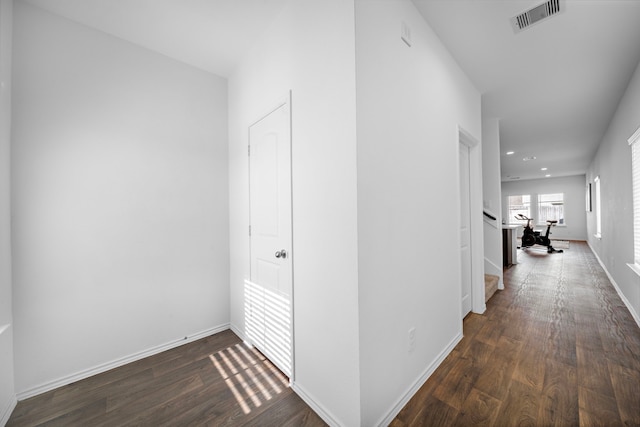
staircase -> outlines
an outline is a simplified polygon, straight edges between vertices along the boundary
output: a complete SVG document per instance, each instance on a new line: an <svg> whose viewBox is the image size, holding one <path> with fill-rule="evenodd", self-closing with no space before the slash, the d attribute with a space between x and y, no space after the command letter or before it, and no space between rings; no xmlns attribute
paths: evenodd
<svg viewBox="0 0 640 427"><path fill-rule="evenodd" d="M499 277L494 275L488 274L484 274L485 286L485 303L489 300L498 289Z"/></svg>

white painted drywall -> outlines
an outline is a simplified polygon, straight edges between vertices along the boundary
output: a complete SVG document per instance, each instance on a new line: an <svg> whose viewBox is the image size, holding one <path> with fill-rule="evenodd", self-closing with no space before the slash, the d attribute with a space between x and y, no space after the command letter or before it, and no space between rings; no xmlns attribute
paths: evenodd
<svg viewBox="0 0 640 427"><path fill-rule="evenodd" d="M482 128L483 200L483 208L495 217L497 221L483 222L484 242L485 273L496 275L500 278L499 283L503 285L502 218L501 176L499 120L494 118L482 116Z"/></svg>
<svg viewBox="0 0 640 427"><path fill-rule="evenodd" d="M508 223L508 197L512 195L529 194L532 200L531 215L535 220L535 229L545 231L547 226L537 225L537 194L564 193L564 201L565 226L552 227L550 239L587 240L586 217L586 205L585 200L586 192L584 174L574 176L542 179L502 182L502 215ZM522 233L521 227L518 231L519 237Z"/></svg>
<svg viewBox="0 0 640 427"><path fill-rule="evenodd" d="M358 245L360 328L361 425L379 425L414 386L462 334L459 230L458 125L477 139L481 140L481 102L479 94L410 1L384 1L356 0L357 133L358 137ZM409 26L412 39L411 48L400 39L402 22ZM409 352L409 328L415 328L415 349Z"/></svg>
<svg viewBox="0 0 640 427"><path fill-rule="evenodd" d="M334 0L325 1L297 0L290 2L229 79L229 125L231 296L231 320L233 329L243 334L243 283L249 276L249 227L247 138L248 127L271 109L291 90L292 94L293 232L295 361L294 389L332 424L351 426L360 425L359 402L356 191L355 78L354 43L354 7L352 1Z"/></svg>
<svg viewBox="0 0 640 427"><path fill-rule="evenodd" d="M635 313L636 321L640 318L640 277L625 264L633 262L633 211L631 165L631 149L627 141L640 126L640 64L632 77L621 101L586 175L586 179L595 189L594 180L599 175L601 181L602 239L595 238L595 207L587 216L587 231L588 242L605 266Z"/></svg>
<svg viewBox="0 0 640 427"><path fill-rule="evenodd" d="M17 1L14 16L12 189L13 231L15 372L17 393L28 394L59 380L228 323L228 200L226 80Z"/></svg>
<svg viewBox="0 0 640 427"><path fill-rule="evenodd" d="M11 127L11 58L12 46L13 0L0 0L0 425L4 425L16 401L14 386L13 331L12 300L11 238L10 203L10 149Z"/></svg>

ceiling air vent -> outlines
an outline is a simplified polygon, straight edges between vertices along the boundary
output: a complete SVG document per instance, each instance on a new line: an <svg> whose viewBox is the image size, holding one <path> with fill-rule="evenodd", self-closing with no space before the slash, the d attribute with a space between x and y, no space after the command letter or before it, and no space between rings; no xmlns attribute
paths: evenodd
<svg viewBox="0 0 640 427"><path fill-rule="evenodd" d="M536 23L546 19L563 11L563 7L560 0L550 0L522 13L512 18L511 21L512 26L515 32L520 32Z"/></svg>

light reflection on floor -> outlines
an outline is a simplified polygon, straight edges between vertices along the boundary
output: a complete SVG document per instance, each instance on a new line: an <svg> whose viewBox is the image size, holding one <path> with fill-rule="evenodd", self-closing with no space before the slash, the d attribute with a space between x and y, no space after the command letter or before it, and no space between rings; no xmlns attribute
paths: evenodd
<svg viewBox="0 0 640 427"><path fill-rule="evenodd" d="M236 344L208 356L222 377L245 414L251 413L252 408L258 408L265 402L289 387L289 382L286 376L280 371L256 349L245 344Z"/></svg>

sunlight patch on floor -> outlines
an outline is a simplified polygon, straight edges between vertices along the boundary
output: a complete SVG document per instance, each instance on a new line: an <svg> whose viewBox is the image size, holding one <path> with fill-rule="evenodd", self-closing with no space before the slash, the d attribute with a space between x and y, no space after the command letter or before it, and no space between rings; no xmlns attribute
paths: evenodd
<svg viewBox="0 0 640 427"><path fill-rule="evenodd" d="M209 357L245 414L249 414L253 408L258 408L265 402L272 399L276 395L289 387L288 378L256 349L245 344L236 344L208 356Z"/></svg>

